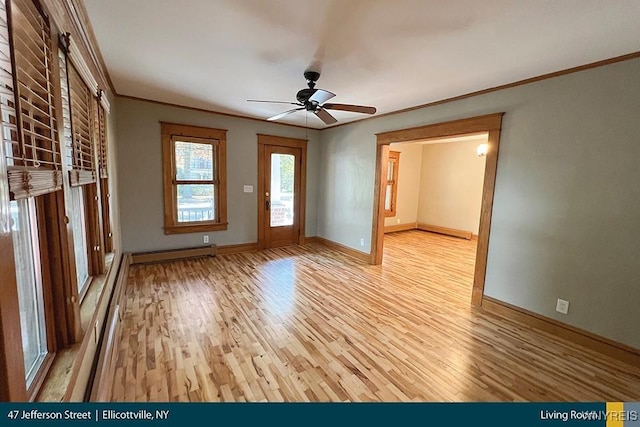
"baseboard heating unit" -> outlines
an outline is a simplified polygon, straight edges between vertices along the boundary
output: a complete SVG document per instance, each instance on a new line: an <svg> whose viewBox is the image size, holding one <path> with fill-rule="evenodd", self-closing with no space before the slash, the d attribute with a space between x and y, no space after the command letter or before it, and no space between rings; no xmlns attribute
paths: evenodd
<svg viewBox="0 0 640 427"><path fill-rule="evenodd" d="M182 248L147 252L133 253L131 259L132 259L131 263L134 264L148 263L169 261L210 256L215 256L217 252L217 246L215 244L199 247Z"/></svg>

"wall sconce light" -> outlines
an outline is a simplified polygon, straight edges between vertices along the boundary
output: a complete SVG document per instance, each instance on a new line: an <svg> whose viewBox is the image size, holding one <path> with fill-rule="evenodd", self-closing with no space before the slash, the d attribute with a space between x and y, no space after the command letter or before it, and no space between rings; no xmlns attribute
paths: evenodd
<svg viewBox="0 0 640 427"><path fill-rule="evenodd" d="M486 143L482 143L484 144L479 144L477 147L477 156L482 157L487 155L488 149L488 144Z"/></svg>

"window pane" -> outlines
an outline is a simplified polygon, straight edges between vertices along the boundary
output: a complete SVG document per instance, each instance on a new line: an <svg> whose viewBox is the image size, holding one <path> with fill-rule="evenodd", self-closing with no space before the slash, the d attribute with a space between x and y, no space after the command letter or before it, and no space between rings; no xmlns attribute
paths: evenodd
<svg viewBox="0 0 640 427"><path fill-rule="evenodd" d="M293 224L294 216L294 187L295 165L295 156L286 154L277 154L273 153L271 156L271 168L270 223L272 227L277 226L288 226Z"/></svg>
<svg viewBox="0 0 640 427"><path fill-rule="evenodd" d="M216 221L215 213L214 194L214 185L210 184L190 184L188 185L177 185L177 190L178 222Z"/></svg>
<svg viewBox="0 0 640 427"><path fill-rule="evenodd" d="M395 161L389 161L388 164L388 168L387 179L388 181L392 181L394 177L394 173Z"/></svg>
<svg viewBox="0 0 640 427"><path fill-rule="evenodd" d="M209 144L175 141L175 154L176 176L176 180L213 180L214 175L213 150L213 145Z"/></svg>
<svg viewBox="0 0 640 427"><path fill-rule="evenodd" d="M391 206L392 194L393 189L391 184L388 184L386 187L385 201L384 208L387 212L391 210Z"/></svg>
<svg viewBox="0 0 640 427"><path fill-rule="evenodd" d="M74 246L74 250L76 265L77 284L79 292L82 292L84 288L88 283L89 276L88 269L88 246L86 236L85 205L82 185L77 187L72 187L69 193L70 197L70 219L73 231Z"/></svg>
<svg viewBox="0 0 640 427"><path fill-rule="evenodd" d="M32 199L24 199L19 201L12 201L10 207L12 220L11 224L14 246L14 251L20 315L21 329L27 388L31 384L47 353L46 340L46 326L44 316L43 294L42 294L40 258L37 235L37 224L35 216L35 207Z"/></svg>

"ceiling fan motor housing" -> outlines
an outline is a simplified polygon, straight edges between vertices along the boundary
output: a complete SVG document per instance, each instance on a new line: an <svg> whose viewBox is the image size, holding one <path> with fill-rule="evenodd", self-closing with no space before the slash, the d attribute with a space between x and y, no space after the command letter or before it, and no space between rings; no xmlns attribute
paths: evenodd
<svg viewBox="0 0 640 427"><path fill-rule="evenodd" d="M302 104L304 104L305 108L309 111L313 111L317 108L317 104L309 103L308 101L311 96L316 92L315 86L315 82L319 79L320 75L318 72L308 70L304 72L304 76L307 81L308 87L299 91L296 96L297 100Z"/></svg>
<svg viewBox="0 0 640 427"><path fill-rule="evenodd" d="M307 105L309 99L316 91L316 89L308 88L298 91L298 92L296 96L297 100L302 104Z"/></svg>

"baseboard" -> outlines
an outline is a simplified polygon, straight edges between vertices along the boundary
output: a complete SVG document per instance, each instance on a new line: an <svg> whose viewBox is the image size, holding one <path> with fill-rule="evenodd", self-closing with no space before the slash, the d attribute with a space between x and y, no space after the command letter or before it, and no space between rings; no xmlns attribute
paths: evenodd
<svg viewBox="0 0 640 427"><path fill-rule="evenodd" d="M433 225L428 224L424 224L418 223L417 225L417 229L430 232L456 237L463 238L468 240L472 240L472 232Z"/></svg>
<svg viewBox="0 0 640 427"><path fill-rule="evenodd" d="M148 252L135 253L131 255L131 264L149 263L158 262L170 261L191 258L209 256L215 256L217 252L217 248L215 244L210 246L209 246L164 250Z"/></svg>
<svg viewBox="0 0 640 427"><path fill-rule="evenodd" d="M640 366L640 350L595 334L538 314L522 308L485 296L483 299L481 309L486 312L523 323L530 327L544 331L571 342L588 348L610 357L636 366Z"/></svg>
<svg viewBox="0 0 640 427"><path fill-rule="evenodd" d="M217 248L217 253L220 255L226 255L242 253L247 252L254 252L258 251L258 245L256 241L251 243L246 243L229 245L219 246Z"/></svg>
<svg viewBox="0 0 640 427"><path fill-rule="evenodd" d="M364 262L369 263L370 261L370 254L364 253L354 249L333 241L320 237L316 237L315 241L324 245L332 249L343 253Z"/></svg>
<svg viewBox="0 0 640 427"><path fill-rule="evenodd" d="M311 237L304 237L303 243L301 244L306 244L317 243L318 241L318 240L317 236L313 236Z"/></svg>
<svg viewBox="0 0 640 427"><path fill-rule="evenodd" d="M384 227L384 233L390 233L395 232L406 231L416 229L418 224L416 223L407 223L403 224L398 224Z"/></svg>
<svg viewBox="0 0 640 427"><path fill-rule="evenodd" d="M478 234L472 234L471 240L476 241L478 240Z"/></svg>

